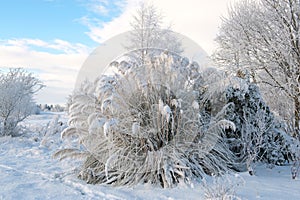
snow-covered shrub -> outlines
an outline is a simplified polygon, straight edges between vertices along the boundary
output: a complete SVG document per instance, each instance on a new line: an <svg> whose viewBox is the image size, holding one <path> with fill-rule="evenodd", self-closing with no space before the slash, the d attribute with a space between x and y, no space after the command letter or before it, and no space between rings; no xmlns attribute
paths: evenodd
<svg viewBox="0 0 300 200"><path fill-rule="evenodd" d="M239 170L246 166L250 173L252 173L252 166L255 161L261 161L273 164L277 164L280 165L290 161L293 159L293 153L290 144L291 137L281 130L280 125L275 118L273 114L260 95L259 88L254 84L244 79L235 79L236 84L229 85L225 91L227 104L231 104L226 111L226 119L235 123L236 127L235 131L228 129L226 132L226 136L231 149L237 156L240 164Z"/></svg>
<svg viewBox="0 0 300 200"><path fill-rule="evenodd" d="M136 66L134 62L116 62L112 68L116 69L114 75L102 75L94 83L86 82L82 85L81 89L73 94L69 103L69 127L62 132L62 138L76 138L82 146L78 148L69 148L58 151L54 156L63 158L74 157L84 158L84 162L78 176L89 183L102 183L116 185L132 185L140 183L146 183L157 184L163 187L171 187L180 182L188 182L194 178L200 178L207 174L221 174L227 171L232 164L233 156L226 145L221 136L225 129L235 129L234 124L223 118L225 109L207 119L199 113L200 109L200 98L202 91L198 64L168 52L159 52L147 58L144 65Z"/></svg>
<svg viewBox="0 0 300 200"><path fill-rule="evenodd" d="M55 105L54 105L53 109L50 111L55 112L64 112L65 111L65 107L61 105L57 104Z"/></svg>
<svg viewBox="0 0 300 200"><path fill-rule="evenodd" d="M34 112L32 112L36 115L42 114L41 113L41 109L39 105L36 105L34 109Z"/></svg>
<svg viewBox="0 0 300 200"><path fill-rule="evenodd" d="M33 100L33 96L42 86L41 82L30 74L22 69L18 68L16 69L11 69L6 73L1 73L0 76L0 136L7 135L13 136L17 134L17 127L18 123L22 121L30 115L35 112L36 106Z"/></svg>
<svg viewBox="0 0 300 200"><path fill-rule="evenodd" d="M212 180L203 180L204 198L207 200L240 200L241 198L236 195L236 193L237 187L242 186L244 185L244 181L240 176L236 175L236 176L229 175L225 175L221 177L212 176L210 179Z"/></svg>
<svg viewBox="0 0 300 200"><path fill-rule="evenodd" d="M60 115L55 115L53 119L46 124L46 125L41 127L41 129L42 130L36 131L40 133L40 136L41 140L40 145L46 147L50 147L54 142L55 144L54 140L57 138L53 138L53 135L58 134L60 134L66 126L61 120L60 122Z"/></svg>
<svg viewBox="0 0 300 200"><path fill-rule="evenodd" d="M268 106L264 101L256 84L250 82L250 77L247 73L239 72L238 77L230 75L215 69L206 69L203 73L205 91L201 97L202 106L199 112L209 120L211 115L213 115L225 107L225 119L232 121L236 126L236 130L227 129L224 138L228 144L231 150L236 156L237 159L233 169L241 171L248 170L252 175L255 162L260 161L272 164L281 165L296 159L296 152L293 147L294 139L285 132L281 122L275 118Z"/></svg>

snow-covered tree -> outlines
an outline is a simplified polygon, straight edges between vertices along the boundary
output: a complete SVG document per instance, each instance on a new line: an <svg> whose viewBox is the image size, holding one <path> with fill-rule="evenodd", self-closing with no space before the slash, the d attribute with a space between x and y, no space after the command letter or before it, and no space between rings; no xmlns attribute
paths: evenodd
<svg viewBox="0 0 300 200"><path fill-rule="evenodd" d="M16 135L16 128L19 122L23 121L23 120L34 112L36 108L36 105L33 99L33 96L38 90L42 88L41 82L31 74L27 72L20 68L15 69L10 69L8 73L1 73L0 76L0 135Z"/></svg>
<svg viewBox="0 0 300 200"><path fill-rule="evenodd" d="M180 53L183 51L180 40L176 36L170 29L169 27L163 27L163 17L155 7L153 4L142 2L139 7L137 11L136 15L133 16L133 20L131 23L132 30L131 30L129 39L130 43L126 48L129 50L134 50L131 56L139 57L142 63L144 61L145 56L150 53L152 48L156 48L175 52L176 53Z"/></svg>
<svg viewBox="0 0 300 200"><path fill-rule="evenodd" d="M221 71L214 69L207 69L202 72L204 84L203 84L205 91L201 97L201 103L200 113L207 121L211 115L220 112L221 109L225 109L225 119L229 120L235 124L235 130L226 129L226 134L223 136L230 149L235 155L236 161L233 167L235 170L242 171L248 170L252 175L256 162L262 162L279 165L296 160L297 152L293 147L294 139L284 131L282 124L275 117L263 99L258 86L250 81L250 76L242 72L237 73L241 77L229 76Z"/></svg>
<svg viewBox="0 0 300 200"><path fill-rule="evenodd" d="M231 150L236 154L239 160L240 166L245 165L251 174L253 171L253 163L259 161L263 161L268 163L280 165L293 160L291 149L288 135L282 131L278 123L275 119L273 114L262 98L258 86L243 79L240 79L238 84L228 87L225 92L226 94L226 103L232 104L228 107L226 119L230 120L236 124L236 130L227 130L226 135L229 140Z"/></svg>
<svg viewBox="0 0 300 200"><path fill-rule="evenodd" d="M300 72L300 36L300 0L261 0L257 1L251 0L245 0L238 3L230 10L228 18L224 19L217 40L219 47L214 57L216 61L223 66L232 69L237 73L237 69L246 69L250 72L253 81L265 87L267 91L278 91L285 94L283 95L272 94L272 97L266 95L271 106L273 105L272 109L277 109L284 101L290 103L292 113L284 114L290 116L293 126L293 130L291 134L295 137L298 137L300 133ZM282 113L282 110L277 112Z"/></svg>
<svg viewBox="0 0 300 200"><path fill-rule="evenodd" d="M78 176L89 183L100 183L116 185L132 185L140 183L146 183L157 184L163 187L171 187L181 182L189 183L192 178L201 178L206 174L213 174L217 175L228 170L233 164L234 156L228 148L222 137L226 129L235 129L234 123L224 119L225 114L223 109L207 118L199 114L201 106L200 96L203 92L199 65L173 53L165 51L153 51L152 56L146 56L144 65L136 65L137 62L128 63L128 67L124 69L121 64L113 66L120 69L115 75L102 75L94 82L85 82L80 89L72 95L69 107L69 127L63 131L62 137L71 139L75 137L82 146L78 148L65 148L57 152L54 156L65 158L80 157L85 160Z"/></svg>

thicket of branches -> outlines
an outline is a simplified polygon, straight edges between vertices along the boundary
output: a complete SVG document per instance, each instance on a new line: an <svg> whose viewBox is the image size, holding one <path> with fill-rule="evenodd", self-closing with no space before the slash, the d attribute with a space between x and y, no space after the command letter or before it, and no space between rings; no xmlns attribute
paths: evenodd
<svg viewBox="0 0 300 200"><path fill-rule="evenodd" d="M286 130L295 137L299 137L300 133L300 58L300 17L300 0L262 0L258 1L250 0L243 0L233 6L229 13L229 17L224 19L217 40L219 47L214 56L216 61L223 67L236 73L238 69L247 69L251 75L252 81L260 85L261 90L268 103L286 122L290 126Z"/></svg>

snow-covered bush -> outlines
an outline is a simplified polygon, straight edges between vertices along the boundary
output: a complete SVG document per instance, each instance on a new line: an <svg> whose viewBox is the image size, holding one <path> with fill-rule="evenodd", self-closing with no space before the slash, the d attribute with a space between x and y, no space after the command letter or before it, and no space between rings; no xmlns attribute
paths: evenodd
<svg viewBox="0 0 300 200"><path fill-rule="evenodd" d="M244 181L240 176L236 175L235 176L229 175L225 175L221 177L212 176L210 179L212 180L204 180L202 186L203 184L204 194L204 198L207 200L240 200L241 198L236 195L236 193L237 187L242 186L244 185Z"/></svg>
<svg viewBox="0 0 300 200"><path fill-rule="evenodd" d="M42 86L41 82L32 75L33 74L28 73L22 69L18 68L16 69L11 69L6 73L1 73L0 76L0 136L9 135L13 136L17 134L17 127L18 123L22 121L27 117L35 112L36 106L33 100L33 96Z"/></svg>
<svg viewBox="0 0 300 200"><path fill-rule="evenodd" d="M252 175L255 162L259 161L271 164L281 165L292 161L296 159L296 151L292 144L296 141L285 132L281 122L275 118L268 106L264 101L257 85L250 82L250 77L247 72L239 71L238 76L229 75L221 71L214 69L207 69L202 73L204 78L205 91L202 96L201 101L203 105L199 112L209 120L210 116L218 112L226 106L225 115L225 119L232 121L236 126L236 130L227 129L224 138L228 144L231 150L236 156L236 161L234 167L235 170L242 171L248 170Z"/></svg>
<svg viewBox="0 0 300 200"><path fill-rule="evenodd" d="M263 161L268 163L280 165L293 160L293 152L290 143L291 137L281 130L280 123L275 118L273 114L262 98L258 86L244 79L237 79L237 84L230 85L225 91L227 104L232 104L227 108L226 118L236 124L236 130L227 130L226 133L231 150L238 156L238 162L243 167L244 163L251 174L252 172L252 166L255 161Z"/></svg>
<svg viewBox="0 0 300 200"><path fill-rule="evenodd" d="M199 65L169 52L153 51L152 57L148 57L144 65L136 67L135 62L126 62L126 57L120 64L116 61L109 71L115 71L114 75L102 75L94 83L86 82L82 85L81 89L73 94L71 98L68 112L70 117L69 122L69 127L62 132L62 138L77 139L82 146L78 148L64 148L54 155L61 158L76 157L84 158L84 162L78 176L89 183L102 183L116 185L132 185L140 183L146 183L157 184L163 187L171 187L180 182L188 182L194 178L200 178L207 174L220 174L227 171L232 164L233 156L221 137L225 129L235 129L234 124L223 118L225 109L207 119L199 113L201 105L200 98L202 91Z"/></svg>
<svg viewBox="0 0 300 200"><path fill-rule="evenodd" d="M39 105L36 105L33 113L36 115L42 114L41 113L41 109Z"/></svg>
<svg viewBox="0 0 300 200"><path fill-rule="evenodd" d="M55 144L55 140L57 140L57 136L56 138L53 138L54 135L59 134L63 131L64 128L66 128L66 124L65 124L61 121L60 120L61 115L55 115L52 120L48 122L45 126L42 126L40 130L39 130L35 132L39 132L40 136L39 137L41 138L40 145L44 147L49 147Z"/></svg>

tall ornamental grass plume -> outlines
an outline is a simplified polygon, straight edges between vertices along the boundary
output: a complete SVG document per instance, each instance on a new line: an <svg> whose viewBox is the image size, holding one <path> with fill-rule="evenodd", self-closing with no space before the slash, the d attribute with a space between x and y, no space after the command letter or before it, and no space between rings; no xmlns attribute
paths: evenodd
<svg viewBox="0 0 300 200"><path fill-rule="evenodd" d="M76 148L65 148L58 151L54 156L61 159L68 158L82 158L83 162L78 177L91 184L109 184L114 186L131 185L142 183L148 183L161 186L165 188L176 186L180 181L189 184L191 180L201 178L208 174L218 175L227 172L234 158L222 138L223 131L228 128L235 129L235 124L223 118L223 110L213 116L209 117L199 114L202 106L200 98L204 91L199 66L196 62L191 62L187 59L166 51L153 51L151 56L147 56L144 63L139 65L130 58L130 54L124 56L111 64L106 75L102 75L94 82L85 82L70 98L68 112L70 117L67 128L61 133L62 139L77 140L80 145Z"/></svg>

